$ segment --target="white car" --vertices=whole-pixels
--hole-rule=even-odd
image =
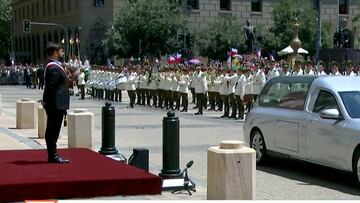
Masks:
[[[246,143],[256,150],[256,159],[257,163],[261,163],[266,157],[272,153],[286,155],[290,157],[307,161],[331,167],[342,170],[355,172],[354,173],[360,183],[360,78],[347,76],[282,76],[271,79],[267,82],[253,107],[247,116],[244,125],[244,138]]]

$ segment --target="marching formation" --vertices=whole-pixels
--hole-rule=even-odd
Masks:
[[[172,67],[166,66],[162,68],[147,65],[143,66],[138,65],[112,70],[105,68],[93,68],[86,84],[86,88],[91,89],[91,96],[95,99],[103,99],[122,102],[122,91],[127,91],[130,99],[129,108],[134,108],[134,104],[164,109],[170,109],[184,112],[188,111],[190,102],[196,105],[192,108],[198,110],[194,115],[202,115],[204,110],[217,111],[224,111],[223,118],[243,119],[245,112],[252,104],[260,93],[267,80],[280,75],[286,76],[291,75],[342,75],[357,76],[358,69],[351,61],[347,61],[345,71],[341,74],[339,64],[333,61],[328,68],[322,61],[317,69],[313,62],[309,60],[304,63],[299,61],[295,62],[293,70],[290,69],[287,63],[283,61],[279,62],[267,60],[253,60],[253,58],[245,58],[236,65],[229,69],[227,65],[192,66],[176,65]]]
[[[321,62],[317,68],[312,60],[300,61],[295,61],[291,69],[286,61],[277,61],[259,58],[254,55],[243,55],[236,63],[228,64],[211,63],[207,65],[166,65],[162,67],[158,65],[130,65],[126,67],[106,67],[90,66],[88,60],[83,63],[76,58],[63,65],[79,71],[76,78],[69,82],[69,93],[73,94],[75,84],[78,88],[83,100],[87,91],[93,99],[101,99],[122,102],[122,91],[127,91],[130,99],[129,108],[134,108],[135,105],[140,105],[163,109],[170,109],[185,112],[189,110],[189,102],[196,105],[192,108],[197,110],[196,115],[202,115],[204,110],[215,111],[223,111],[223,118],[243,119],[245,112],[257,98],[266,82],[273,77],[295,75],[340,75],[357,76],[359,72],[359,65],[349,61],[341,65],[334,61],[329,64]],[[44,85],[44,66],[20,65],[10,67],[0,66],[1,80],[2,84],[12,84],[25,85],[29,88],[37,88],[42,89]]]

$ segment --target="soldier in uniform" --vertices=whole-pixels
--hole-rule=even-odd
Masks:
[[[313,63],[311,60],[307,60],[305,67],[305,75],[315,75],[316,72],[314,68]]]
[[[140,71],[139,80],[139,90],[141,97],[141,102],[140,104],[144,106],[146,105],[146,97],[147,81],[146,74],[142,71]]]
[[[304,73],[302,67],[301,61],[297,60],[295,62],[294,72],[293,70],[292,75],[297,76],[304,75]]]
[[[241,66],[238,70],[238,80],[235,88],[235,92],[236,104],[237,110],[239,114],[235,119],[239,119],[243,120],[244,118],[244,104],[243,99],[245,95],[245,91],[246,77],[243,72],[245,69],[245,67]]]
[[[181,112],[187,112],[188,110],[188,103],[189,105],[188,96],[190,82],[190,78],[187,70],[184,70],[184,74],[181,76],[179,82],[178,80],[179,88],[179,92],[181,96],[182,103],[183,109],[182,108]]]
[[[141,78],[140,80],[141,75],[139,71],[136,72],[138,73],[135,81],[136,93],[137,102],[135,103],[138,105],[140,105],[142,100],[140,86]]]
[[[227,94],[225,100],[225,111],[224,115],[230,118],[236,118],[236,100],[234,95],[235,91],[235,87],[238,80],[238,76],[235,71],[236,69],[236,67],[232,67],[232,69],[228,72],[230,73],[225,76],[225,80],[227,88]],[[230,117],[229,114],[230,116],[230,103],[232,108],[232,113]]]
[[[340,76],[341,74],[339,71],[339,65],[336,61],[332,61],[331,65],[332,63],[331,72],[332,70],[331,75],[334,76]]]
[[[254,76],[254,81],[253,86],[254,84],[253,92],[254,100],[256,100],[262,89],[266,82],[266,78],[264,70],[262,65],[258,64],[256,67],[256,72]]]
[[[150,96],[153,101],[152,105],[151,106],[157,107],[158,105],[157,100],[158,102],[158,95],[157,91],[158,87],[158,80],[159,74],[157,73],[151,72],[151,74],[148,79],[149,85]]]
[[[196,69],[195,78],[195,90],[196,98],[198,106],[198,112],[194,114],[197,115],[202,115],[203,113],[204,102],[205,94],[207,91],[207,82],[206,75],[205,73],[201,71],[201,67],[197,67]]]
[[[319,61],[319,71],[318,75],[323,76],[327,75],[327,73],[325,71],[325,65],[324,61]]]
[[[196,73],[192,71],[191,71],[189,75],[190,75],[190,89],[192,96],[192,102],[193,104],[197,104],[196,100],[195,91],[195,75]],[[198,106],[194,107],[197,108],[197,107]]]
[[[126,83],[126,87],[128,94],[130,98],[130,101],[129,108],[134,108],[134,106],[136,98],[136,88],[135,84],[136,82],[137,76],[136,72],[132,69],[130,69],[129,77],[127,79]]]
[[[210,107],[209,111],[210,110],[215,110],[216,104],[216,91],[217,93],[216,86],[216,73],[214,68],[211,68],[209,72],[208,83],[208,91]]]
[[[353,62],[351,60],[347,60],[349,61],[346,61],[346,75],[349,76],[356,76],[356,75],[353,70]]]

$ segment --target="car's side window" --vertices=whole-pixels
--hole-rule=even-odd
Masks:
[[[322,110],[329,109],[338,109],[339,111],[339,108],[335,98],[331,93],[327,91],[321,90],[319,93],[314,106],[313,111],[314,113],[318,113],[322,111]]]
[[[308,83],[294,82],[277,82],[279,83],[268,84],[264,89],[262,93],[259,98],[259,105],[266,107],[272,107],[285,108],[297,110],[303,110],[305,102],[309,85]]]

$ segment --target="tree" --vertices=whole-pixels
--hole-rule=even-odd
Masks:
[[[240,51],[245,50],[245,41],[243,33],[243,26],[236,22],[235,18],[232,16],[220,16],[213,22],[208,24],[208,26],[203,28],[196,33],[196,42],[198,50],[200,55],[208,57],[215,60],[225,60],[227,57],[227,52],[232,48],[236,48]]]
[[[266,33],[262,42],[263,48],[267,50],[274,50],[279,51],[284,48],[288,46],[293,37],[293,24],[297,21],[300,25],[299,39],[302,41],[302,47],[309,51],[310,55],[312,55],[316,52],[317,36],[317,14],[316,10],[311,2],[306,2],[302,0],[280,0],[275,6],[273,10],[272,15],[274,22],[274,26]],[[322,23],[322,44],[325,49],[331,46],[331,37],[329,33],[331,28],[329,23]]]
[[[107,34],[107,41],[108,46],[114,46],[109,48],[110,54],[116,54],[125,57],[141,54],[151,56],[158,56],[170,53],[177,50],[179,48],[177,42],[177,34],[179,30],[184,30],[188,19],[183,14],[181,1],[155,0],[127,0],[120,10],[119,14],[115,18]]]
[[[11,18],[12,20],[11,13],[10,0],[0,0],[0,58],[4,58],[3,59],[7,58],[9,53],[11,49]]]

